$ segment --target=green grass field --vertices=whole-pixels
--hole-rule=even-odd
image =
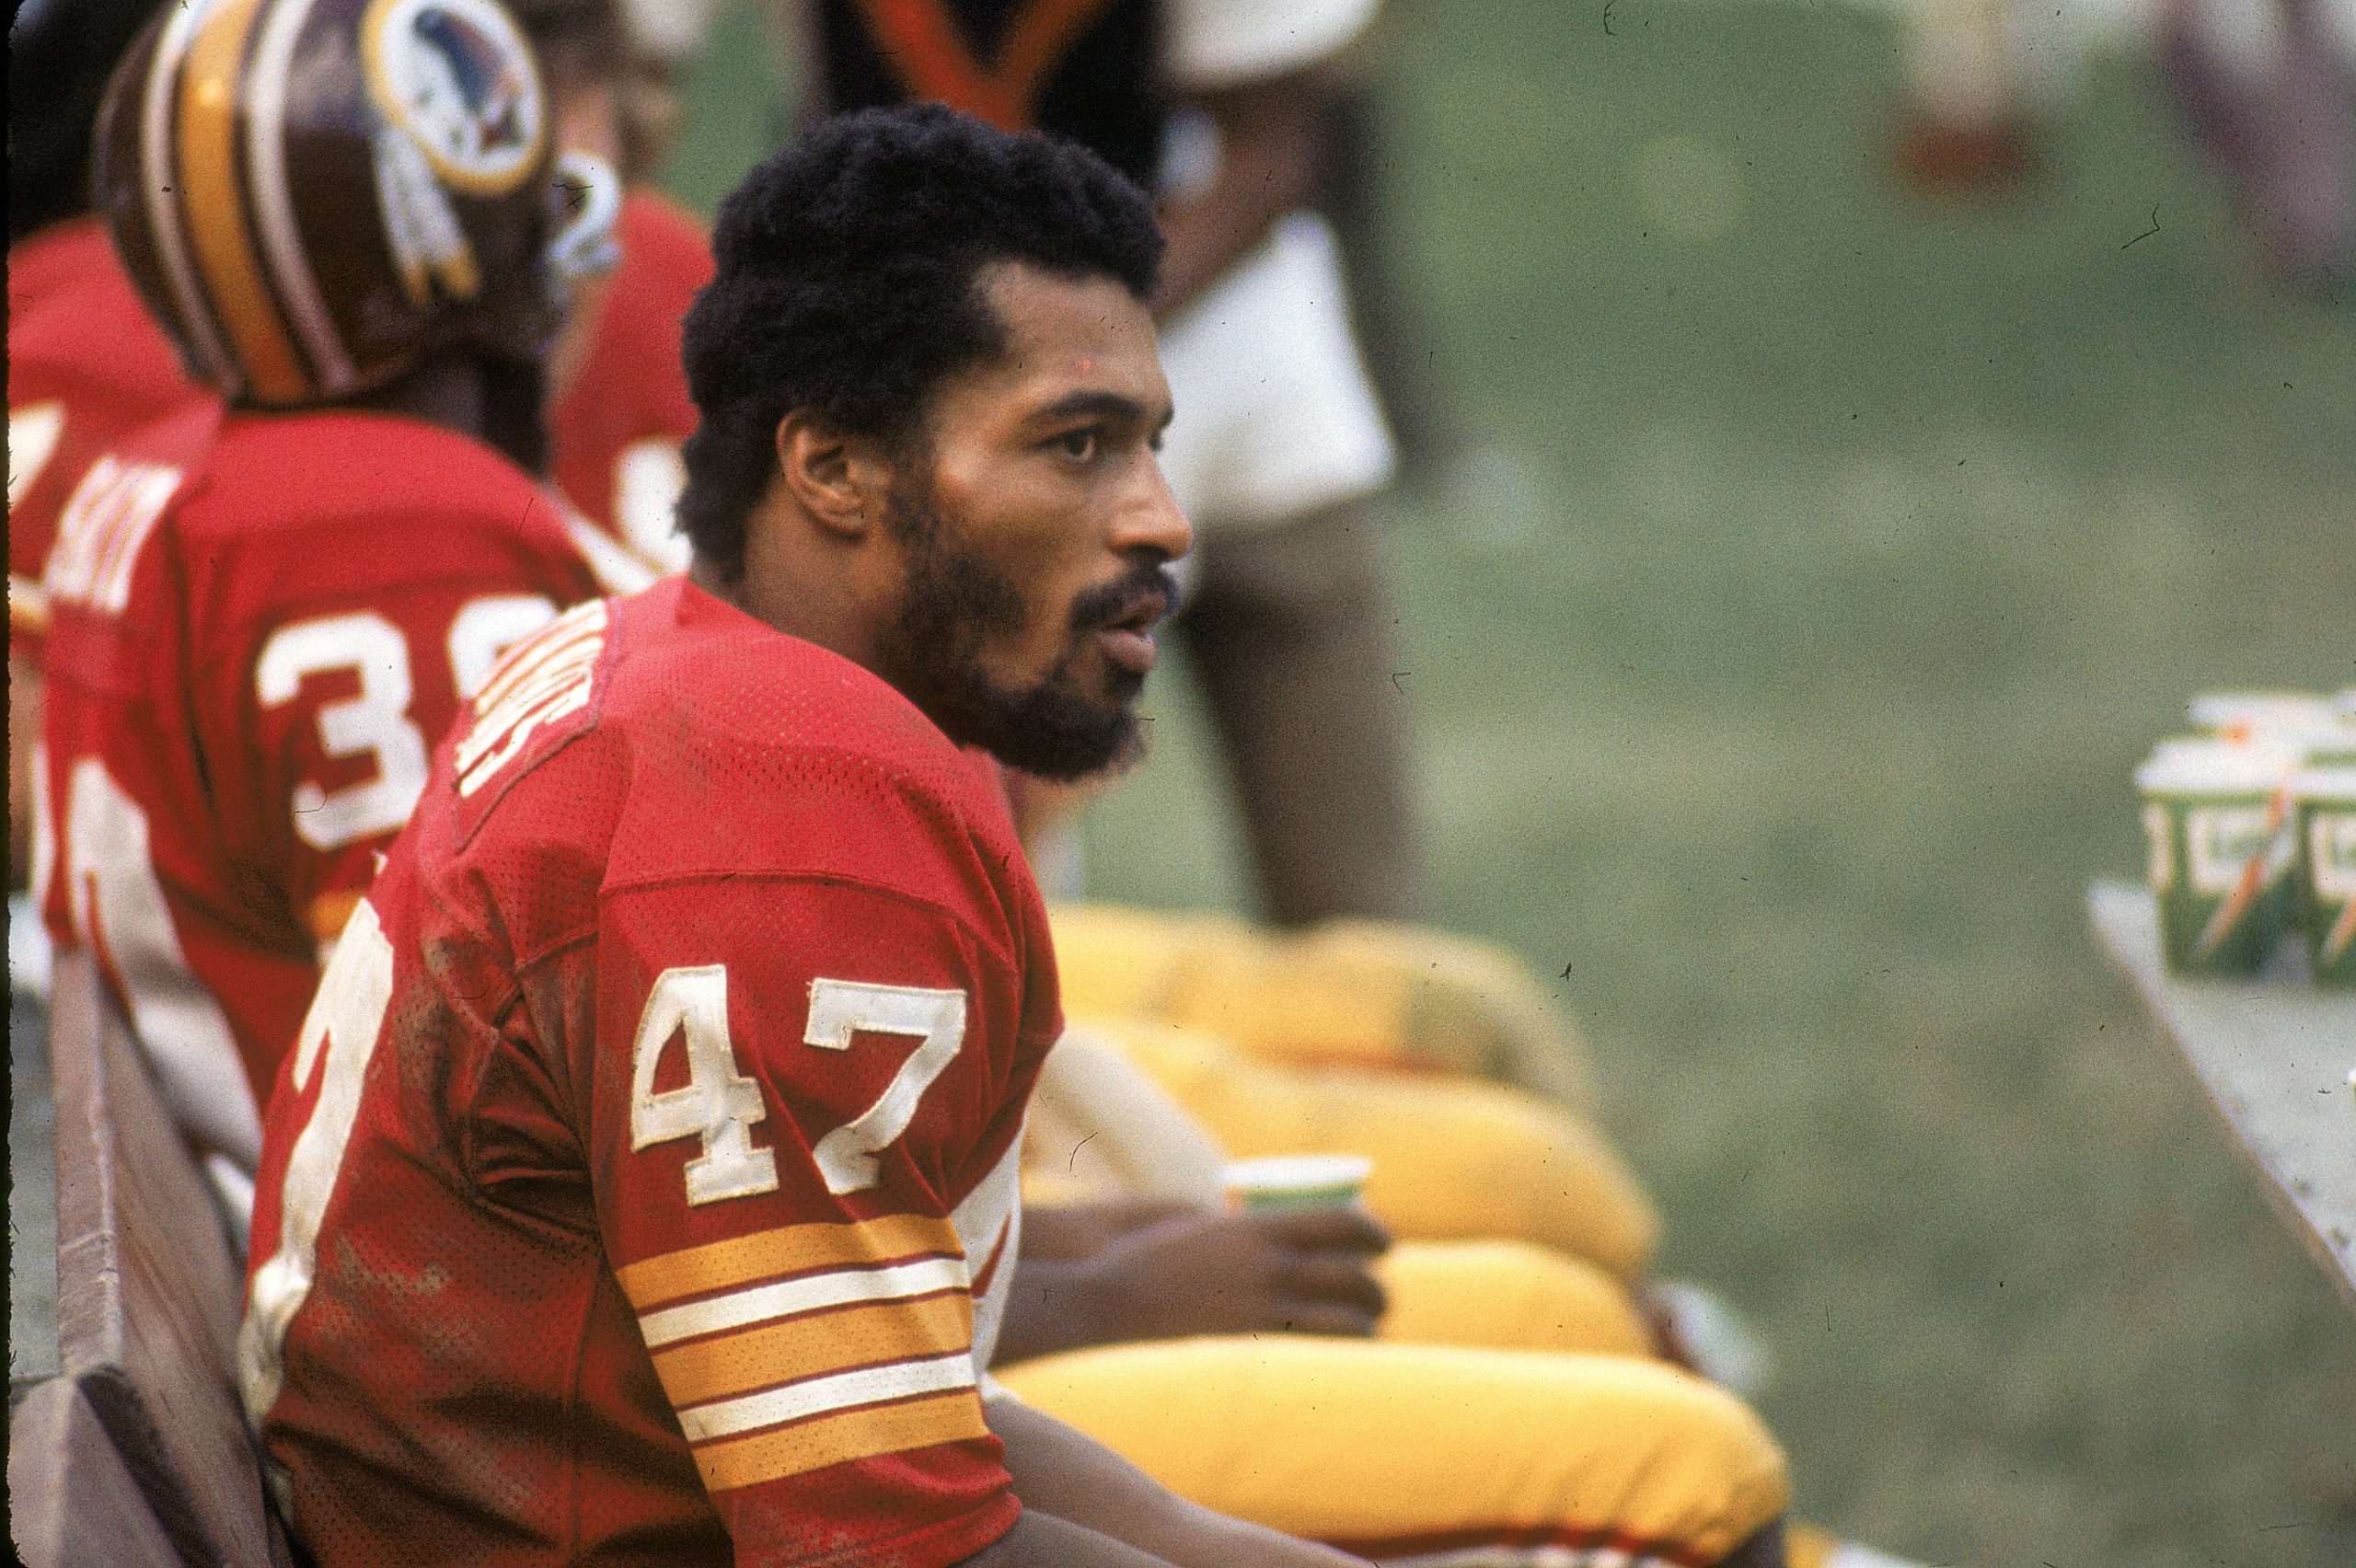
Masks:
[[[1442,388],[1484,455],[1448,482],[1390,502],[1437,916],[1530,954],[1588,1026],[1611,1121],[1671,1216],[1668,1268],[1715,1284],[1757,1319],[1782,1362],[1763,1407],[1792,1451],[1806,1513],[1931,1562],[2060,1568],[2316,1568],[2356,1561],[2356,1320],[2272,1217],[2178,1066],[2093,947],[2081,904],[2087,880],[2141,867],[2129,770],[2203,686],[2356,684],[2356,309],[2266,297],[2236,254],[2213,182],[2179,144],[2142,63],[2097,55],[2055,128],[2050,177],[2029,196],[1985,208],[1929,209],[1891,189],[1876,164],[1895,79],[1888,22],[1825,6],[1615,3],[1610,38],[1596,6],[1463,0],[1399,9],[1387,32],[1396,252]],[[1096,815],[1088,837],[1094,892],[1158,905],[1240,904],[1239,858],[1182,674],[1159,690],[1158,755]],[[710,200],[777,123],[765,110],[699,126],[693,194]],[[700,103],[746,103],[759,75],[742,47],[709,70]]]

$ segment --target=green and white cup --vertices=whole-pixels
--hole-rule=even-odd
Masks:
[[[1276,1212],[1352,1205],[1358,1201],[1373,1168],[1370,1158],[1340,1153],[1270,1157],[1228,1162],[1222,1171],[1230,1206],[1244,1212]]]
[[[2289,787],[2298,849],[2296,889],[2316,981],[2322,986],[2356,986],[2356,766],[2308,769],[2295,776]]]
[[[2150,880],[2158,907],[2165,962],[2172,972],[2190,975],[2248,975],[2260,969],[2287,928],[2294,905],[2290,874],[2295,854],[2286,783],[2301,759],[2294,748],[2220,742],[2206,745],[2166,744],[2136,772],[2150,846]]]

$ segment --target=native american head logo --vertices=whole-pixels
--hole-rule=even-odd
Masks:
[[[375,170],[387,236],[410,295],[422,305],[436,289],[447,298],[473,300],[482,286],[470,244],[451,203],[453,194],[488,199],[510,192],[533,171],[542,148],[547,119],[541,85],[528,46],[509,16],[491,0],[376,0],[363,21],[362,44],[371,98],[383,121],[375,144]]]
[[[532,165],[540,148],[545,119],[543,94],[528,47],[509,16],[489,0],[377,0],[362,25],[371,95],[386,120],[413,139],[443,182],[467,194],[496,195],[513,188]]]

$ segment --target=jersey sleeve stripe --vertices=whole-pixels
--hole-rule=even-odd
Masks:
[[[819,1418],[764,1434],[707,1445],[692,1450],[707,1487],[713,1492],[755,1485],[860,1458],[988,1436],[979,1401],[970,1391],[961,1390]]]
[[[623,1266],[615,1272],[622,1289],[641,1312],[680,1298],[821,1268],[868,1267],[927,1253],[962,1255],[962,1247],[953,1225],[946,1219],[903,1214],[857,1223],[815,1223],[790,1226],[663,1254]]]
[[[50,619],[47,599],[40,582],[27,577],[11,573],[8,580],[9,623],[12,631],[39,637],[46,632]]]
[[[604,592],[616,595],[633,594],[655,582],[658,573],[567,505],[562,514],[566,532]]]
[[[866,1270],[837,1270],[764,1286],[640,1315],[641,1332],[650,1350],[699,1336],[839,1306],[926,1296],[945,1290],[965,1291],[967,1283],[963,1258],[941,1258]]]
[[[772,1385],[883,1363],[970,1350],[973,1315],[969,1297],[954,1291],[913,1301],[870,1304],[791,1320],[664,1351],[653,1356],[654,1366],[675,1408],[698,1404]]]
[[[322,944],[332,944],[337,940],[364,895],[360,890],[341,889],[322,893],[312,901],[306,913],[306,923],[315,940]]]
[[[990,1289],[1013,1232],[1013,1226],[1011,1218],[999,1227],[984,1265],[973,1277],[970,1291],[976,1297],[985,1297]]]
[[[746,1433],[756,1429],[915,1396],[973,1389],[976,1376],[970,1355],[962,1350],[949,1355],[860,1368],[677,1411],[681,1430],[691,1444]]]

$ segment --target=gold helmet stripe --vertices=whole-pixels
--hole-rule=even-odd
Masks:
[[[241,103],[240,76],[248,44],[264,0],[229,0],[205,17],[190,46],[178,100],[181,192],[198,261],[256,400],[271,405],[303,401],[317,394],[314,380],[299,357],[264,276],[247,222],[247,202],[239,180],[237,130]]]
[[[232,395],[240,388],[241,372],[222,340],[187,251],[187,240],[179,221],[181,190],[170,152],[175,117],[169,113],[174,86],[193,32],[212,11],[209,2],[174,9],[160,34],[142,88],[140,182],[148,234],[156,249],[179,322],[213,379]]]
[[[262,21],[248,76],[247,123],[248,195],[271,277],[326,396],[340,396],[357,383],[358,375],[323,297],[294,215],[285,145],[286,104],[294,44],[317,0],[277,0]]]

